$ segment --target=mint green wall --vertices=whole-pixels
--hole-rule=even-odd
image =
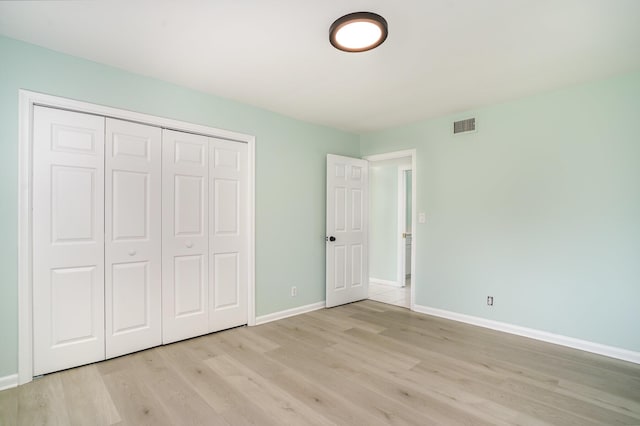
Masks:
[[[372,166],[369,171],[370,181],[370,210],[369,215],[370,225],[369,264],[370,278],[397,282],[397,248],[398,210],[397,206],[398,198],[398,165],[387,165],[385,166]]]
[[[325,157],[327,153],[358,156],[359,148],[357,136],[323,127],[305,123],[263,110],[62,54],[0,36],[0,236],[0,377],[15,373],[17,369],[17,260],[18,88],[26,89],[255,135],[257,139],[256,164],[256,290],[257,316],[324,300],[325,296]],[[298,296],[291,299],[289,290],[292,285],[298,286]]]
[[[427,221],[413,229],[417,239],[416,304],[501,321],[640,352],[640,131],[640,73],[543,94],[451,116],[361,136],[361,154],[366,155],[412,148],[417,149],[417,210],[425,212]],[[452,136],[452,120],[471,117],[477,118],[478,133]],[[496,297],[492,308],[486,306],[487,294]]]

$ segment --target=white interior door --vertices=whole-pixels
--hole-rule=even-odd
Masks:
[[[162,177],[163,196],[162,203],[162,251],[162,289],[163,343],[168,343],[208,333],[209,290],[208,281],[208,258],[209,254],[208,237],[208,162],[209,156],[208,145],[209,137],[167,130],[163,130]]]
[[[34,375],[39,375],[105,359],[104,308],[104,117],[34,106],[33,153],[33,312]]]
[[[365,160],[329,154],[327,158],[327,194],[326,233],[327,237],[326,248],[326,306],[331,307],[368,298],[368,162]]]
[[[209,332],[217,331],[245,324],[247,323],[248,243],[248,219],[247,215],[248,177],[247,144],[243,143],[210,138],[209,151],[209,271],[210,293]]]
[[[118,356],[158,345],[162,343],[161,289],[161,128],[107,118],[106,122],[105,177],[105,268],[106,358]]]

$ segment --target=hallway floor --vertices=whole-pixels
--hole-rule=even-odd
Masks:
[[[406,308],[410,308],[411,300],[411,280],[407,278],[405,287],[399,287],[369,282],[369,299],[376,301]]]

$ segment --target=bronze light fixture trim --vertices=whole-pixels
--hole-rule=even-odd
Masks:
[[[330,28],[329,38],[332,45],[338,49],[347,52],[364,52],[375,48],[382,44],[386,39],[388,34],[388,28],[387,21],[380,15],[370,12],[355,12],[343,16],[335,21]]]

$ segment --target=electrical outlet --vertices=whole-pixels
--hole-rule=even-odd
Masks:
[[[296,286],[292,286],[291,289],[291,297],[296,297],[297,295],[297,288]]]
[[[493,296],[488,296],[487,299],[487,305],[489,306],[493,306],[494,300]]]

